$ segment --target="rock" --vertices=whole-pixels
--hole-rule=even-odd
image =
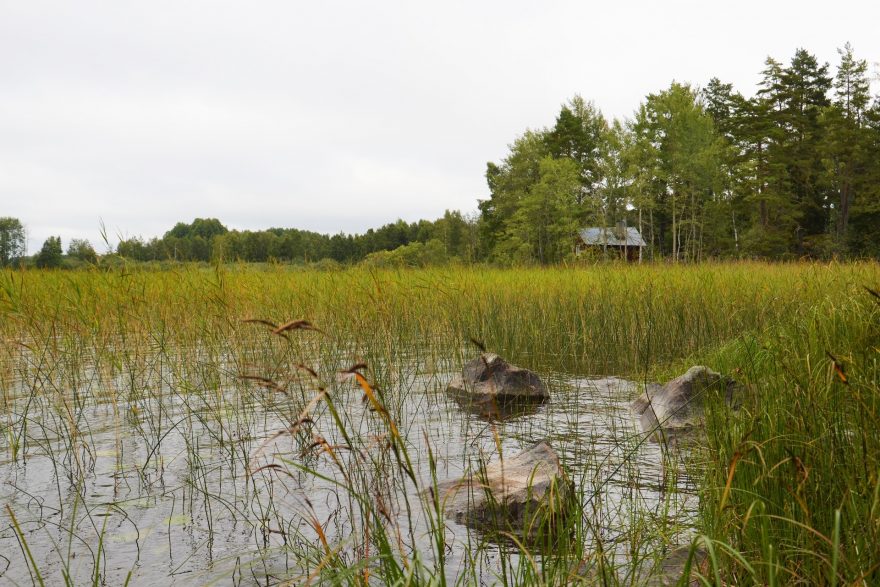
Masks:
[[[684,374],[662,386],[655,384],[649,384],[644,393],[631,404],[632,409],[639,417],[642,430],[653,435],[669,434],[674,436],[702,426],[704,419],[704,410],[707,398],[713,394],[721,394],[728,405],[734,405],[736,382],[715,372],[704,366],[693,366]]]
[[[479,529],[489,531],[510,531],[528,539],[544,536],[564,517],[570,500],[574,497],[574,487],[562,468],[557,453],[545,442],[539,442],[527,450],[489,466],[477,473],[458,479],[439,483],[437,487],[446,518]]]
[[[482,404],[490,404],[494,402],[501,404],[513,401],[545,401],[549,396],[549,392],[540,377],[532,371],[511,365],[497,355],[490,353],[485,353],[467,363],[464,367],[461,374],[454,377],[447,387],[447,392],[457,399]]]
[[[707,552],[701,548],[696,548],[691,558],[691,546],[680,546],[671,550],[649,573],[645,585],[652,587],[670,587],[684,584],[688,587],[695,587],[703,585],[700,576],[706,577],[708,573],[707,564]],[[690,566],[688,577],[684,580],[684,575],[687,569],[690,558]]]

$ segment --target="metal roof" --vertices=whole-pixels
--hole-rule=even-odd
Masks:
[[[634,246],[643,247],[647,245],[636,228],[632,227],[625,227],[625,238],[619,238],[622,236],[620,230],[615,228],[589,227],[580,230],[579,234],[585,245],[614,246]]]

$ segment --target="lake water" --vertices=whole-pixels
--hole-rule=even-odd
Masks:
[[[62,584],[66,575],[76,584],[89,583],[97,568],[106,585],[176,584],[276,584],[284,580],[303,581],[317,562],[299,555],[306,550],[320,551],[313,521],[317,519],[331,544],[342,544],[340,555],[355,560],[359,553],[346,551],[346,536],[360,531],[356,503],[329,480],[344,482],[344,469],[355,460],[322,401],[313,411],[312,422],[295,434],[279,433],[293,424],[315,389],[294,383],[288,396],[237,378],[239,369],[230,368],[225,378],[184,376],[166,364],[150,386],[135,391],[142,382],[117,374],[112,377],[85,376],[80,394],[40,383],[40,393],[30,397],[22,380],[4,391],[14,409],[4,416],[0,441],[0,501],[12,510],[47,585]],[[460,477],[480,462],[495,462],[499,451],[508,456],[540,440],[550,441],[582,494],[583,508],[623,569],[632,550],[630,527],[635,519],[662,525],[684,542],[696,508],[695,487],[679,455],[665,458],[658,444],[643,441],[628,406],[639,386],[618,378],[575,378],[558,373],[545,374],[552,399],[534,409],[497,422],[464,410],[443,392],[452,371],[414,364],[389,377],[383,397],[410,449],[415,475],[426,486],[430,477],[426,447],[434,452],[438,480]],[[420,504],[410,485],[389,479],[377,468],[369,480],[388,513],[403,528],[400,543],[433,557],[425,516],[406,509]],[[350,381],[334,381],[329,391],[344,418],[347,434],[360,439],[363,452],[382,445],[387,428]],[[447,520],[447,575],[452,580],[469,564],[483,583],[494,583],[503,544],[484,548],[476,563],[463,556],[471,542],[483,540],[479,534]],[[0,583],[28,585],[35,580],[6,510],[0,528]],[[393,468],[392,454],[386,450],[380,465]],[[321,453],[320,437],[337,450]],[[296,465],[316,471],[329,479],[319,479]]]

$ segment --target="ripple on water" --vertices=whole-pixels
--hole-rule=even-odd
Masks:
[[[129,403],[91,405],[76,413],[76,438],[66,415],[44,410],[28,414],[27,451],[13,461],[9,433],[1,440],[0,487],[3,502],[13,509],[48,585],[70,572],[77,582],[89,581],[99,535],[107,546],[100,570],[108,584],[122,584],[130,573],[137,584],[172,579],[175,584],[201,584],[213,578],[236,575],[245,582],[297,574],[296,561],[283,542],[293,527],[309,536],[308,513],[320,519],[331,540],[352,531],[352,523],[344,518],[344,500],[331,485],[291,468],[289,474],[248,480],[246,472],[256,451],[267,462],[302,461],[328,475],[335,471],[323,460],[302,460],[303,441],[284,434],[271,438],[296,420],[303,403],[240,386],[198,395],[166,384],[162,393],[142,394]],[[584,496],[585,504],[607,536],[621,535],[635,507],[647,515],[665,515],[686,527],[694,514],[693,484],[682,465],[671,468],[657,444],[643,443],[629,409],[629,400],[636,395],[635,383],[615,378],[573,378],[558,374],[550,377],[551,399],[496,419],[479,410],[465,411],[442,391],[451,374],[416,371],[398,381],[387,402],[412,450],[415,475],[426,482],[431,477],[426,448],[431,444],[440,480],[462,476],[479,460],[496,460],[499,446],[503,454],[512,454],[539,440],[549,440]],[[15,532],[7,524],[0,532],[0,553],[10,561],[1,578],[27,584],[31,581]],[[333,397],[351,417],[352,433],[373,434],[376,429],[358,391],[335,388]],[[469,531],[449,520],[447,566],[451,579],[464,566]],[[423,516],[416,516],[412,533],[429,559],[433,548]],[[490,577],[499,554],[490,548],[484,553],[486,577]],[[326,430],[327,413],[316,417],[316,428]],[[328,442],[339,441],[325,432]]]

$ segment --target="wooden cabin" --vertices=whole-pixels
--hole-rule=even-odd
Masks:
[[[594,251],[598,256],[617,257],[631,261],[639,261],[641,249],[647,246],[637,228],[629,227],[619,222],[615,228],[597,227],[589,227],[581,229],[578,234],[578,238],[575,247],[575,252],[578,256],[590,250]]]

